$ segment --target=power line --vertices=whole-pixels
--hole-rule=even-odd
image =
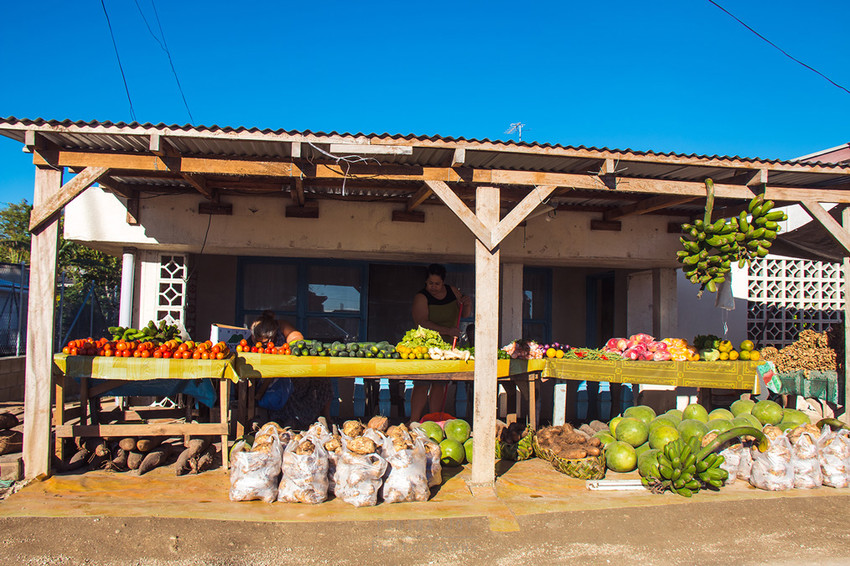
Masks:
[[[131,98],[129,89],[124,71],[121,62],[119,53],[111,24],[104,1],[105,0],[101,0],[102,6],[114,48],[120,71],[124,85],[130,108],[131,119],[135,122],[136,118],[133,105]]]
[[[194,124],[195,122],[184,93],[171,57],[160,21],[158,15],[154,0],[150,0],[154,12],[162,41],[154,34],[137,0],[134,0],[138,10],[150,34],[160,47],[166,54],[174,77],[185,107],[190,118],[190,122]]]
[[[712,4],[734,19],[743,26],[758,37],[779,51],[785,56],[820,76],[836,87],[850,94],[850,90],[839,84],[834,81],[816,69],[805,63],[797,59],[756,31],[733,14],[713,0],[707,0]]]

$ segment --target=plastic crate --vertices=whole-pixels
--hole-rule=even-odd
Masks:
[[[820,399],[834,403],[838,403],[838,381],[837,372],[833,371],[828,371],[824,372],[818,371],[810,371],[808,378],[803,377],[800,389],[800,393],[803,397]]]

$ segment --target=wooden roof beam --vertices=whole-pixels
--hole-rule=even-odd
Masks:
[[[100,186],[112,192],[121,197],[128,199],[136,197],[139,190],[133,186],[118,181],[109,175],[106,175],[98,181]]]
[[[453,154],[451,167],[461,167],[465,164],[466,149],[464,148],[455,148]]]
[[[43,134],[33,130],[26,130],[24,138],[24,152],[31,153],[39,156],[47,163],[55,166],[60,150],[59,146],[48,139]]]
[[[406,212],[412,212],[417,207],[430,197],[433,193],[432,189],[427,184],[424,185],[409,198],[406,207]]]
[[[597,175],[605,186],[612,190],[617,188],[617,184],[615,172],[616,172],[616,166],[613,158],[607,158],[602,160],[599,171]]]
[[[829,233],[845,250],[850,255],[850,232],[837,221],[830,214],[817,200],[809,199],[801,200],[801,203],[815,219],[819,221]]]
[[[213,200],[214,196],[214,192],[207,187],[206,181],[201,174],[184,171],[182,167],[183,158],[179,151],[170,143],[166,137],[161,135],[157,131],[150,134],[149,150],[155,155],[161,158],[168,169],[178,174],[196,190],[209,200]]]
[[[616,221],[628,216],[645,214],[659,210],[676,206],[696,200],[699,197],[691,196],[679,196],[675,197],[663,196],[657,196],[642,200],[633,204],[620,207],[606,211],[603,215],[604,221],[609,222]]]
[[[44,202],[33,207],[30,217],[29,231],[33,233],[38,233],[52,217],[63,209],[66,205],[87,188],[96,182],[109,171],[104,167],[88,167],[66,183],[56,192],[50,195]]]
[[[291,197],[294,202],[299,206],[303,207],[306,203],[303,184],[303,179],[300,177],[295,177],[291,191]]]

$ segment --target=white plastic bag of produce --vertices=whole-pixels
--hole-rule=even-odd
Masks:
[[[308,435],[299,440],[293,439],[285,449],[282,461],[282,475],[278,493],[278,501],[314,504],[321,503],[327,499],[328,485],[328,454],[321,442],[316,436]]]
[[[807,489],[821,487],[823,483],[823,479],[817,443],[817,439],[810,432],[804,432],[792,443],[792,448],[794,475],[794,488]]]
[[[363,436],[370,439],[375,442],[378,448],[380,455],[386,459],[385,448],[385,443],[387,439],[387,436],[381,432],[377,430],[369,428],[366,428],[363,434]]]
[[[792,461],[792,455],[790,442],[784,434],[770,441],[770,447],[765,453],[759,452],[757,447],[753,446],[750,450],[752,458],[752,467],[749,480],[751,485],[760,489],[775,491],[787,490],[794,488],[794,467]]]
[[[848,477],[850,470],[848,463],[850,459],[850,438],[848,438],[848,431],[844,430],[833,432],[825,425],[822,431],[818,444],[820,463],[823,479],[823,485],[838,488],[842,488],[848,486]]]
[[[279,433],[271,428],[263,427],[256,436],[253,448],[249,451],[244,450],[235,454],[231,460],[231,471],[230,475],[231,485],[229,496],[232,501],[262,500],[269,503],[277,500],[279,479],[281,474],[282,451]]]
[[[729,476],[725,481],[725,485],[731,485],[735,483],[741,463],[742,455],[745,451],[741,444],[737,444],[726,448],[719,452],[719,455],[724,457],[724,461],[721,463],[720,467],[728,472]],[[751,458],[750,461],[750,467],[751,465]]]
[[[357,507],[376,505],[379,491],[382,483],[382,478],[387,466],[386,460],[377,453],[359,454],[350,451],[344,444],[338,456],[336,472],[334,477],[335,485],[334,493],[336,497]]]
[[[389,503],[409,501],[428,501],[430,491],[426,474],[426,452],[423,443],[420,439],[413,440],[405,434],[406,438],[386,438],[384,442],[384,452],[388,465],[389,472],[384,481],[381,493],[383,500]]]
[[[425,449],[426,457],[426,476],[429,488],[441,485],[442,481],[442,476],[441,472],[442,468],[441,460],[442,456],[442,452],[439,444],[429,439],[422,429],[418,427],[411,428],[410,432],[411,438],[421,440]]]

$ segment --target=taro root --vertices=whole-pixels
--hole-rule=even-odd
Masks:
[[[595,430],[587,424],[582,424],[579,430],[583,432],[589,436],[590,437],[592,437],[597,431]]]
[[[255,438],[251,448],[251,452],[270,452],[274,438],[280,438],[280,434],[285,431],[277,423],[270,421],[261,427]]]
[[[797,427],[788,432],[788,437],[792,444],[795,444],[800,437],[801,437],[803,433],[810,433],[816,441],[820,436],[820,432],[815,425],[811,424],[805,424]]]
[[[377,430],[381,432],[386,432],[389,426],[389,421],[386,417],[382,416],[376,416],[371,418],[366,426],[371,429]]]
[[[596,446],[586,446],[585,449],[587,456],[597,456],[601,454],[601,448]]]
[[[299,444],[294,451],[296,455],[308,455],[312,454],[315,450],[315,445],[309,440],[305,440]]]
[[[377,452],[377,447],[374,441],[366,437],[359,436],[348,441],[347,448],[352,452],[356,454],[365,455]]]
[[[597,437],[592,437],[587,441],[587,445],[593,447],[600,447],[603,445],[602,444],[601,440]]]
[[[565,444],[573,445],[584,444],[588,441],[588,437],[580,433],[574,431],[572,432],[563,434],[560,438],[562,439]]]
[[[338,453],[341,448],[341,442],[339,436],[334,436],[324,444],[324,448],[329,452]]]
[[[772,442],[783,435],[783,431],[777,427],[772,425],[768,425],[764,427],[763,432]]]
[[[596,432],[609,430],[608,425],[598,420],[593,420],[589,423],[589,427]]]
[[[362,435],[365,429],[364,425],[360,421],[352,420],[348,420],[343,425],[343,433],[347,436],[351,438],[358,437]]]
[[[394,436],[396,437],[392,437],[392,443],[395,450],[399,451],[412,448],[412,444],[404,438],[399,436]]]
[[[560,446],[556,451],[557,455],[562,458],[567,459],[579,459],[587,457],[587,453],[584,448],[576,446],[571,446],[566,448]]]

